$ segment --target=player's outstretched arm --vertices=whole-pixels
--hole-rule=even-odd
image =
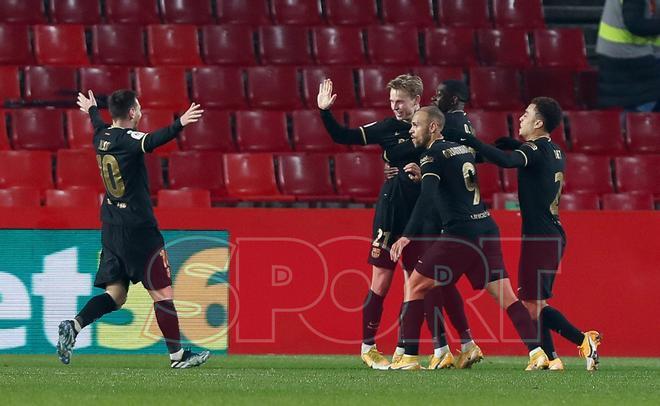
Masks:
[[[336,99],[337,95],[332,93],[332,81],[329,79],[324,79],[319,86],[319,92],[317,98],[317,102],[320,112],[322,121],[327,131],[335,143],[347,145],[366,145],[366,139],[361,129],[353,129],[347,128],[337,122],[330,109]]]
[[[186,112],[180,117],[181,123],[184,127],[199,120],[203,114],[204,110],[202,109],[200,105],[193,102]]]
[[[151,133],[145,135],[142,139],[142,152],[151,152],[156,148],[172,140],[183,130],[184,126],[197,122],[202,116],[204,111],[199,104],[192,103],[188,110],[177,119],[173,124],[168,127],[163,128]]]
[[[102,128],[107,128],[109,125],[104,122],[101,117],[100,113],[98,109],[96,100],[92,90],[88,90],[87,98],[84,93],[78,92],[77,103],[81,111],[89,114],[92,121],[93,128],[96,130]]]
[[[484,158],[500,167],[509,168],[517,168],[526,166],[526,162],[525,155],[514,151],[513,153],[503,151],[493,146],[484,143],[472,135],[466,134],[461,134],[443,133],[443,135],[446,140],[466,145],[475,149]]]
[[[319,86],[319,91],[317,97],[317,102],[319,109],[323,110],[327,110],[331,108],[337,98],[337,94],[332,94],[333,86],[331,79],[324,79]]]

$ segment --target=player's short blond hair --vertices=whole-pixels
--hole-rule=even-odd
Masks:
[[[387,90],[403,90],[412,98],[422,95],[423,91],[423,83],[420,77],[415,75],[406,74],[402,74],[391,80],[387,85]]]

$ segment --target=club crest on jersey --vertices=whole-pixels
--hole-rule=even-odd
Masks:
[[[141,140],[146,134],[147,133],[131,130],[130,130],[126,132],[133,138],[137,140]]]
[[[538,149],[537,145],[532,142],[527,142],[523,144],[527,146],[534,151],[538,150]]]
[[[434,158],[431,156],[425,156],[421,158],[420,162],[420,166],[422,166],[428,163],[430,163],[434,162]]]
[[[371,251],[371,256],[374,258],[379,258],[381,254],[381,248],[379,248],[373,247]]]

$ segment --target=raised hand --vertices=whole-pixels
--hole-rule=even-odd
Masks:
[[[204,111],[202,110],[200,105],[193,102],[189,108],[180,118],[181,123],[184,127],[189,124],[197,122],[201,117]]]
[[[323,110],[329,109],[334,103],[337,97],[337,94],[332,95],[333,85],[331,79],[324,79],[319,86],[319,92],[317,98],[317,103],[319,108]]]
[[[87,97],[82,93],[80,92],[78,93],[77,104],[82,112],[88,113],[90,108],[93,106],[97,106],[97,103],[93,93],[90,89],[88,92],[88,97]]]

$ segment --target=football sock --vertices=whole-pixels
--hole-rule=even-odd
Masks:
[[[550,306],[545,306],[541,312],[540,317],[544,325],[548,328],[555,331],[565,338],[578,346],[582,344],[585,335],[581,332],[567,320],[561,312]]]
[[[375,344],[375,336],[378,330],[383,310],[383,303],[384,297],[377,294],[371,290],[369,290],[363,308],[363,343],[370,345]]]
[[[170,353],[170,359],[173,361],[180,361],[182,358],[184,351],[185,350],[181,349],[180,350],[174,353]]]
[[[442,312],[442,305],[443,301],[441,288],[440,286],[432,289],[424,296],[424,305],[427,325],[433,338],[434,344],[434,348],[439,348],[447,345],[444,323]]]
[[[163,301],[154,302],[154,308],[158,325],[162,333],[169,352],[171,354],[176,353],[181,350],[180,335],[178,318],[175,306],[173,300],[161,300]]]
[[[547,356],[549,360],[553,360],[558,357],[555,349],[553,340],[550,329],[541,322],[541,345]]]
[[[117,305],[112,297],[108,293],[104,293],[91,298],[85,305],[75,318],[81,329],[92,323],[104,315],[117,309]]]
[[[403,301],[400,307],[400,310],[398,318],[398,326],[399,330],[398,331],[398,335],[397,348],[402,348],[404,347],[403,340],[403,333],[402,324],[401,324],[403,319],[402,318],[403,311],[405,304]]]
[[[79,322],[75,317],[73,320],[75,332],[77,335],[82,329],[82,327]]]
[[[461,344],[461,351],[463,352],[467,350],[470,346],[475,344],[473,340],[471,340],[467,342]]]
[[[397,355],[401,355],[405,354],[405,349],[402,344],[402,346],[397,346],[394,353]]]
[[[530,351],[540,346],[540,341],[534,323],[529,314],[527,309],[520,300],[518,300],[509,306],[506,310],[509,317],[523,342]]]
[[[424,300],[414,300],[406,302],[402,314],[402,325],[404,346],[406,355],[419,355],[419,344],[420,332],[424,319]]]
[[[370,351],[375,345],[371,345],[362,343],[361,348],[361,354],[364,354]]]
[[[451,352],[450,351],[450,349],[448,345],[445,345],[445,346],[437,348],[434,349],[434,355],[436,358],[440,358],[447,353]]]
[[[465,312],[463,300],[455,284],[443,286],[442,290],[443,298],[443,306],[451,323],[457,331],[460,337],[461,343],[466,343],[472,341],[471,331],[470,330]]]

